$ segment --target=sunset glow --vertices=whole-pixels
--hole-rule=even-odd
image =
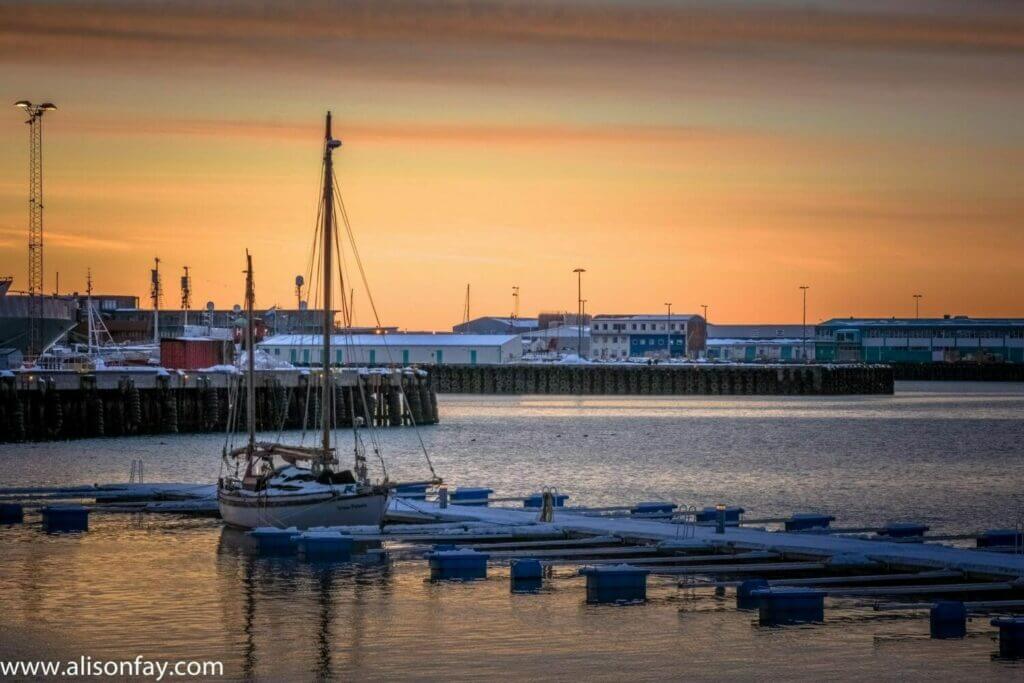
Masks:
[[[799,322],[801,284],[809,284],[809,320],[845,315],[911,315],[919,291],[922,314],[1024,315],[1019,293],[1024,272],[1024,13],[1015,3],[885,2],[615,2],[461,3],[399,0],[303,4],[302,11],[256,9],[248,3],[74,3],[0,3],[0,56],[6,100],[55,101],[60,108],[45,122],[46,289],[82,290],[90,267],[99,292],[146,295],[153,256],[167,269],[165,305],[175,305],[181,265],[191,266],[195,300],[225,307],[241,302],[245,248],[255,254],[258,305],[293,305],[292,280],[306,268],[312,238],[324,110],[335,112],[338,176],[384,322],[414,329],[446,329],[460,320],[466,283],[472,283],[474,314],[508,314],[513,284],[521,287],[521,310],[576,309],[575,267],[583,265],[588,312],[659,312],[667,300],[682,314],[708,303],[715,322]],[[11,105],[0,119],[0,272],[24,287],[27,141],[21,114]],[[370,311],[356,296],[356,322],[370,323]]]

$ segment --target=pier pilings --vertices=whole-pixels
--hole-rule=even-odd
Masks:
[[[225,431],[230,420],[237,430],[245,430],[245,391],[240,389],[241,376],[222,373],[168,373],[107,370],[95,373],[56,372],[22,373],[0,378],[0,442],[43,441],[109,436]],[[345,368],[335,373],[334,388],[335,423],[342,427],[370,423],[378,427],[434,424],[438,422],[436,393],[429,374],[422,371],[376,370],[368,372]],[[291,370],[287,371],[258,371],[256,378],[256,429],[263,431],[302,428],[318,429],[322,373]]]
[[[893,393],[893,370],[886,365],[771,365],[653,364],[533,365],[520,364],[482,366],[460,365],[440,365],[430,369],[438,393],[503,394],[621,395],[847,395]]]

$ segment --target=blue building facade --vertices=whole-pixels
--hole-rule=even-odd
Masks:
[[[620,360],[630,358],[641,358],[698,357],[705,351],[707,334],[705,321],[701,316],[690,314],[674,314],[670,316],[666,314],[597,315],[592,319],[590,328],[591,342],[591,359]]]

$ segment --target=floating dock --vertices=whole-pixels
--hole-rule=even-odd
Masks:
[[[470,505],[445,504],[451,497],[440,494],[438,502],[393,498],[385,525],[309,529],[265,527],[245,533],[225,533],[243,552],[301,563],[378,563],[401,559],[421,566],[424,579],[433,582],[507,581],[511,593],[540,601],[553,590],[578,590],[581,602],[638,608],[648,602],[648,584],[653,582],[657,595],[651,599],[673,609],[713,590],[717,612],[729,590],[734,594],[737,617],[771,629],[798,624],[803,630],[835,619],[850,620],[850,610],[858,610],[857,620],[893,619],[892,611],[901,609],[918,629],[921,637],[948,641],[973,636],[983,621],[994,627],[989,636],[998,647],[992,658],[1019,660],[1024,652],[1024,545],[1007,552],[993,550],[991,531],[955,539],[975,538],[978,548],[953,547],[936,542],[950,537],[926,536],[924,524],[915,526],[916,543],[887,536],[851,537],[827,526],[832,516],[818,515],[820,526],[799,531],[744,528],[742,519],[726,524],[726,506],[716,506],[717,520],[697,523],[698,509],[651,502],[605,508],[555,508],[548,492],[540,509],[489,506],[500,498]],[[24,500],[29,515],[8,515],[0,520],[0,535],[10,524],[38,524],[41,534],[90,534],[89,513],[120,512],[207,513],[216,506],[214,485],[128,483],[89,487],[0,489],[0,501]],[[53,504],[52,499],[95,498],[93,506]],[[672,508],[664,519],[644,517],[655,506]],[[996,530],[998,539],[1022,529]],[[629,509],[630,517],[605,514]],[[507,499],[527,503],[530,495]],[[786,517],[807,521],[809,514]],[[913,610],[928,611],[927,620]],[[892,523],[874,531],[897,528]]]
[[[774,531],[728,526],[719,534],[715,526],[657,520],[596,516],[555,508],[550,524],[564,534],[603,538],[614,537],[618,542],[665,549],[709,550],[749,553],[771,553],[776,562],[755,566],[754,573],[773,566],[786,571],[793,569],[778,564],[800,562],[820,568],[848,569],[854,566],[924,571],[949,569],[958,573],[950,576],[976,575],[992,578],[1013,579],[1016,587],[1024,591],[1024,554],[1002,553],[922,542],[910,543],[849,537],[823,533]],[[391,518],[404,521],[469,522],[521,527],[537,522],[537,512],[523,509],[449,505],[445,510],[432,502],[393,500]],[[699,574],[707,572],[708,567],[690,567],[690,573]],[[745,561],[757,561],[764,556],[747,554]],[[730,573],[719,567],[708,573]]]
[[[487,543],[493,561],[532,557],[552,566],[583,563],[628,562],[646,566],[654,574],[702,576],[729,576],[764,575],[785,584],[787,574],[819,571],[840,576],[859,575],[864,584],[913,577],[931,583],[946,579],[951,591],[965,591],[965,580],[995,582],[980,590],[1024,593],[1024,544],[1006,548],[987,546],[987,531],[972,535],[927,536],[923,524],[914,540],[883,535],[891,525],[875,529],[876,536],[845,535],[849,530],[821,528],[798,531],[743,527],[743,520],[731,524],[694,522],[699,513],[695,508],[677,510],[674,516],[662,519],[606,514],[607,508],[551,508],[548,521],[538,519],[544,512],[525,507],[496,507],[495,500],[529,500],[530,495],[511,499],[490,499],[491,505],[457,505],[398,497],[391,500],[384,531],[374,527],[355,527],[342,530],[358,540],[435,543],[446,542]],[[128,483],[62,488],[0,488],[0,500],[38,508],[56,501],[95,501],[91,508],[95,512],[150,512],[217,515],[215,484]],[[976,539],[977,549],[945,544],[945,540]],[[810,585],[816,580],[788,579],[789,585]],[[820,579],[821,584],[842,583],[842,579]],[[636,504],[620,508],[645,510]],[[933,587],[920,592],[935,592]]]

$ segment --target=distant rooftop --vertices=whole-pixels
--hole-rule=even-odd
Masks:
[[[973,318],[966,316],[945,316],[941,318],[834,318],[817,324],[818,327],[845,327],[849,326],[864,327],[890,327],[894,326],[909,327],[1003,327],[1010,326],[1015,327],[1024,326],[1024,318]]]
[[[669,317],[666,311],[665,313],[645,314],[599,314],[594,316],[594,320],[607,319],[647,320],[655,319],[656,320],[665,320]],[[673,312],[670,317],[674,320],[683,320],[700,317],[698,314],[680,313]]]
[[[455,347],[478,346],[500,346],[520,338],[516,335],[501,334],[497,335],[463,334],[453,333],[421,334],[390,333],[392,334],[367,334],[331,335],[331,345],[340,348],[347,346],[424,346],[431,347],[444,346]],[[303,346],[318,345],[322,343],[322,335],[274,335],[263,340],[260,345],[271,346]]]
[[[580,332],[578,325],[559,325],[551,328],[531,330],[523,333],[519,336],[529,339],[550,338],[578,337]],[[585,336],[589,336],[591,327],[585,325],[582,331]]]
[[[518,317],[520,318],[505,317],[487,316],[488,319],[495,320],[514,327],[535,328],[538,324],[538,318],[528,318]]]
[[[523,317],[514,318],[510,316],[481,316],[472,319],[465,323],[460,323],[457,327],[483,321],[495,321],[512,327],[535,328],[539,325],[537,318]]]

